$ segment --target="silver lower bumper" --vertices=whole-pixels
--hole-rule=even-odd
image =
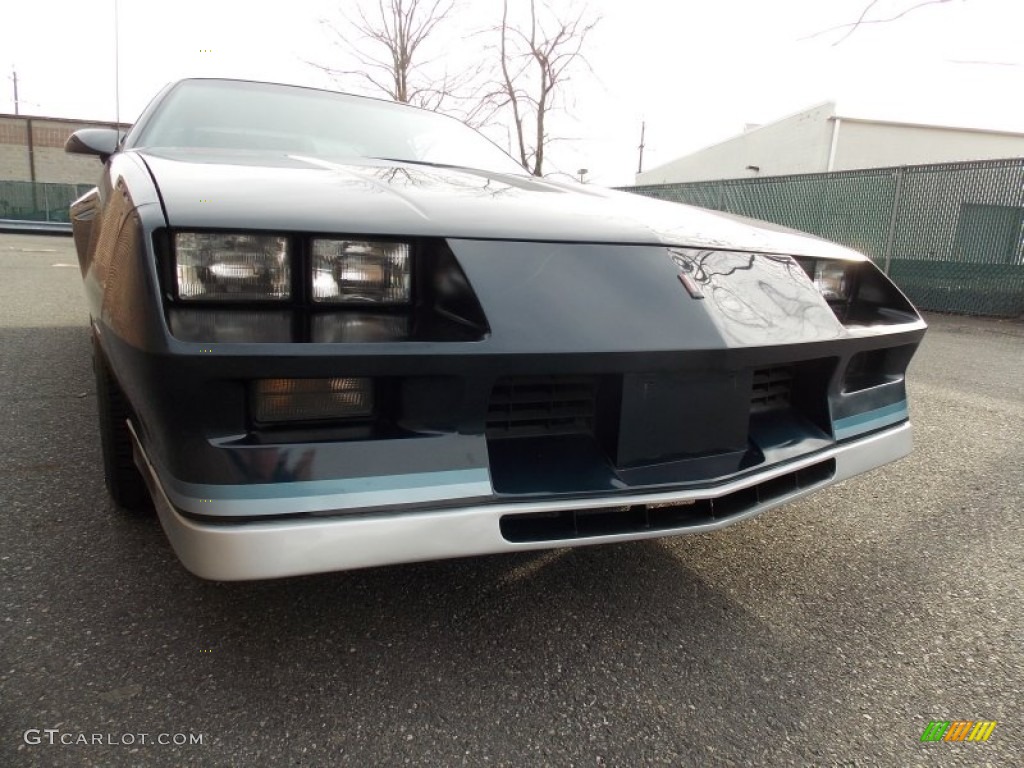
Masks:
[[[475,555],[627,541],[716,530],[905,456],[912,448],[912,426],[907,422],[861,439],[844,443],[820,453],[713,488],[663,493],[642,493],[575,500],[479,504],[431,511],[339,517],[228,524],[206,524],[181,515],[171,503],[141,444],[135,440],[136,460],[150,488],[163,528],[183,565],[199,577],[215,580],[246,580],[270,578]],[[638,504],[659,504],[720,497],[831,458],[835,461],[835,475],[830,479],[753,506],[725,519],[697,522],[677,528],[551,541],[510,542],[502,536],[499,525],[502,516],[524,513],[549,512],[583,507],[590,509]]]

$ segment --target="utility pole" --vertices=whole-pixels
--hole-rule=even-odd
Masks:
[[[14,96],[14,114],[19,116],[19,106],[18,83],[18,78],[16,70],[12,65],[13,90]]]
[[[645,144],[645,121],[642,121],[640,142],[639,147],[639,157],[637,174],[642,173],[643,155]]]
[[[115,116],[116,130],[120,131],[119,89],[119,25],[118,0],[114,0],[114,11],[115,63]]]

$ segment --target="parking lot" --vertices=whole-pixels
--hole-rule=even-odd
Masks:
[[[652,542],[424,564],[259,583],[208,583],[192,577],[177,562],[154,517],[133,517],[113,508],[103,489],[85,304],[71,238],[0,234],[0,590],[0,765],[355,765],[629,766],[646,765],[992,765],[1024,765],[1024,538],[1020,521],[1024,501],[1024,322],[936,317],[909,374],[916,447],[910,458],[720,533]],[[987,743],[920,743],[929,720],[997,720]],[[24,736],[30,730],[102,736],[101,743],[65,744]],[[158,735],[200,737],[202,744],[155,744]]]

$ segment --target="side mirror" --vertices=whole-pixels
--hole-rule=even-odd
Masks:
[[[104,162],[116,152],[122,135],[118,130],[111,128],[89,128],[76,131],[68,138],[65,144],[65,152],[72,154],[82,154],[98,156]]]

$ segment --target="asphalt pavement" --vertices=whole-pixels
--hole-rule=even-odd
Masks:
[[[257,583],[214,584],[195,579],[178,564],[156,520],[115,510],[103,490],[85,305],[71,239],[0,234],[0,766],[397,766],[808,766],[1024,766],[1024,533],[1024,322],[934,316],[909,380],[916,447],[910,458],[718,533],[642,543],[432,563]],[[986,743],[922,743],[919,738],[930,720],[994,720],[999,723]]]

